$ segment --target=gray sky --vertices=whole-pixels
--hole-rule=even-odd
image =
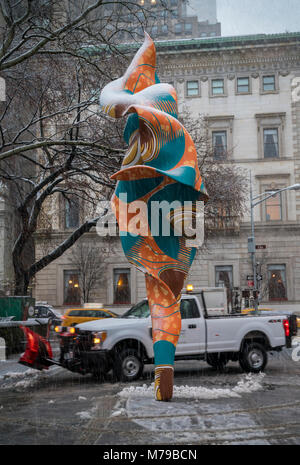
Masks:
[[[264,33],[300,32],[300,0],[217,0],[217,17],[221,25],[222,36],[241,35]]]

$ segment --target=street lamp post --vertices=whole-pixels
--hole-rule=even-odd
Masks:
[[[257,293],[258,289],[257,282],[257,277],[256,254],[255,234],[254,219],[254,207],[258,205],[272,197],[274,197],[280,193],[284,191],[291,190],[300,190],[300,184],[295,184],[275,191],[265,192],[254,197],[253,196],[252,178],[252,174],[250,170],[250,195],[251,229],[251,237],[248,238],[248,250],[251,255],[252,266],[253,274],[253,279],[254,303],[255,313],[258,309],[258,304]]]
[[[255,239],[254,222],[254,214],[253,197],[252,178],[252,174],[250,170],[250,200],[251,222],[251,236],[248,240],[248,249],[251,255],[252,266],[253,278],[253,287],[254,294],[257,290],[257,284],[256,263],[256,257],[255,253],[256,249]],[[254,305],[255,311],[257,311],[258,307],[256,298],[254,298]]]

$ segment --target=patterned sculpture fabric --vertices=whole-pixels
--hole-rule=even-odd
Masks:
[[[177,118],[177,96],[174,87],[168,84],[159,83],[156,73],[156,52],[154,43],[146,32],[144,43],[132,61],[124,76],[108,84],[101,92],[100,105],[105,112],[113,118],[128,117],[124,133],[124,138],[129,147],[124,158],[121,170],[111,177],[118,181],[112,204],[118,223],[123,250],[129,262],[145,273],[147,293],[152,319],[152,329],[156,370],[155,387],[157,400],[169,400],[172,396],[172,377],[175,351],[181,328],[180,301],[182,287],[196,253],[196,248],[185,246],[185,238],[175,234],[177,209],[171,214],[160,214],[158,230],[157,222],[153,222],[154,214],[157,221],[157,208],[152,209],[151,205],[164,201],[171,203],[176,200],[182,208],[184,201],[207,200],[207,194],[199,171],[195,146],[189,134]],[[148,207],[139,213],[139,218],[144,231],[139,234],[132,230],[131,223],[138,211],[130,208],[136,201],[143,202]],[[167,228],[171,231],[169,235],[162,234]],[[161,375],[164,366],[167,370]]]

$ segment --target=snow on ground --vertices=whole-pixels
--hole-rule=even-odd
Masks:
[[[144,438],[152,444],[166,443],[171,444],[211,443],[216,444],[243,444],[246,438],[250,444],[268,444],[264,430],[256,423],[255,419],[245,408],[243,397],[257,391],[263,390],[263,380],[265,375],[261,373],[257,375],[249,374],[243,375],[236,385],[223,388],[210,388],[202,386],[174,386],[172,402],[157,402],[154,398],[154,385],[133,386],[127,387],[119,393],[119,399],[111,415],[111,419],[120,419],[125,416],[131,421],[143,428],[139,434],[145,434]]]
[[[243,377],[234,388],[207,388],[200,386],[174,386],[173,393],[173,399],[181,398],[198,399],[214,399],[230,397],[239,397],[244,393],[249,393],[263,389],[262,388],[262,381],[265,375],[264,373],[257,374],[259,375],[248,374]],[[119,394],[119,396],[127,398],[132,397],[154,397],[154,382],[150,386],[145,384],[141,387],[137,386],[132,386],[124,388]]]
[[[89,420],[95,417],[95,413],[96,415],[97,407],[95,406],[91,408],[91,409],[83,411],[78,412],[74,415],[76,415],[82,420]]]
[[[22,365],[14,365],[14,371],[10,371],[9,369],[5,369],[5,362],[1,362],[0,387],[0,389],[4,389],[11,388],[18,390],[25,390],[28,388],[32,387],[50,373],[54,373],[58,367],[54,366],[49,368],[49,370],[38,371],[37,369],[26,368]],[[7,367],[13,365],[10,363],[6,363]]]
[[[0,388],[4,389],[8,387],[12,387],[18,390],[22,390],[35,385],[38,380],[43,376],[43,374],[33,369],[28,368],[26,371],[20,372],[12,372],[10,371],[1,376],[0,380],[3,381]]]

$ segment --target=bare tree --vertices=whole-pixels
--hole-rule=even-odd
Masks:
[[[129,28],[126,15],[133,15],[140,24],[146,25],[152,19],[145,7],[135,1],[81,0],[52,1],[40,0],[0,0],[0,14],[3,20],[0,24],[0,34],[2,41],[0,51],[0,72],[6,83],[7,95],[6,102],[0,102],[0,177],[7,187],[6,198],[16,218],[16,233],[12,253],[12,259],[15,277],[15,295],[26,295],[30,283],[35,274],[59,257],[83,235],[95,226],[99,218],[97,207],[99,200],[110,197],[115,185],[110,179],[110,175],[119,169],[124,147],[121,137],[122,125],[111,125],[105,116],[100,113],[98,107],[98,93],[107,82],[120,75],[120,67],[125,69],[130,57],[121,54],[118,46],[118,33]],[[233,177],[232,167],[217,165],[211,156],[205,156],[205,166],[201,167],[211,198],[212,211],[218,203],[236,213],[241,211],[241,196],[237,195],[242,185],[239,177]],[[66,232],[64,240],[57,242],[50,240],[53,220],[61,225],[60,209],[52,205],[64,204],[71,205],[76,201],[85,213],[81,215],[79,226]],[[40,257],[35,256],[34,237],[39,229],[44,235],[44,252]],[[188,130],[198,129],[194,121],[190,121],[186,126]],[[199,143],[200,155],[203,148],[200,139]]]
[[[88,303],[90,300],[92,292],[105,281],[106,277],[105,272],[105,265],[103,259],[103,255],[101,247],[90,244],[85,244],[80,241],[72,248],[71,255],[71,261],[79,272],[79,287],[82,299],[84,303]]]
[[[26,294],[30,281],[36,273],[60,256],[97,223],[98,217],[95,209],[98,201],[114,189],[114,184],[110,180],[110,174],[120,167],[122,146],[118,132],[112,131],[105,117],[98,113],[98,97],[100,89],[118,73],[117,69],[129,61],[117,50],[118,33],[126,27],[125,15],[129,13],[135,15],[142,10],[144,21],[148,12],[134,1],[78,0],[59,1],[23,0],[0,0],[0,34],[2,41],[0,52],[0,72],[6,83],[7,95],[6,102],[1,102],[0,127],[0,176],[8,187],[6,199],[15,213],[18,230],[12,252],[12,258],[15,276],[15,294]],[[49,199],[59,197],[70,203],[75,197],[90,214],[87,220],[83,216],[80,226],[69,234],[61,244],[57,244],[42,257],[36,260],[34,254],[34,237],[39,225],[43,226],[46,245],[47,234],[44,225]]]
[[[222,153],[216,153],[209,136],[209,123],[206,115],[200,114],[193,117],[184,105],[181,112],[181,120],[191,135],[197,150],[200,172],[209,195],[209,199],[205,207],[205,226],[206,236],[210,237],[224,233],[238,231],[240,222],[244,214],[247,209],[246,204],[248,193],[248,182],[246,177],[246,173],[235,164],[230,152],[226,150]]]

